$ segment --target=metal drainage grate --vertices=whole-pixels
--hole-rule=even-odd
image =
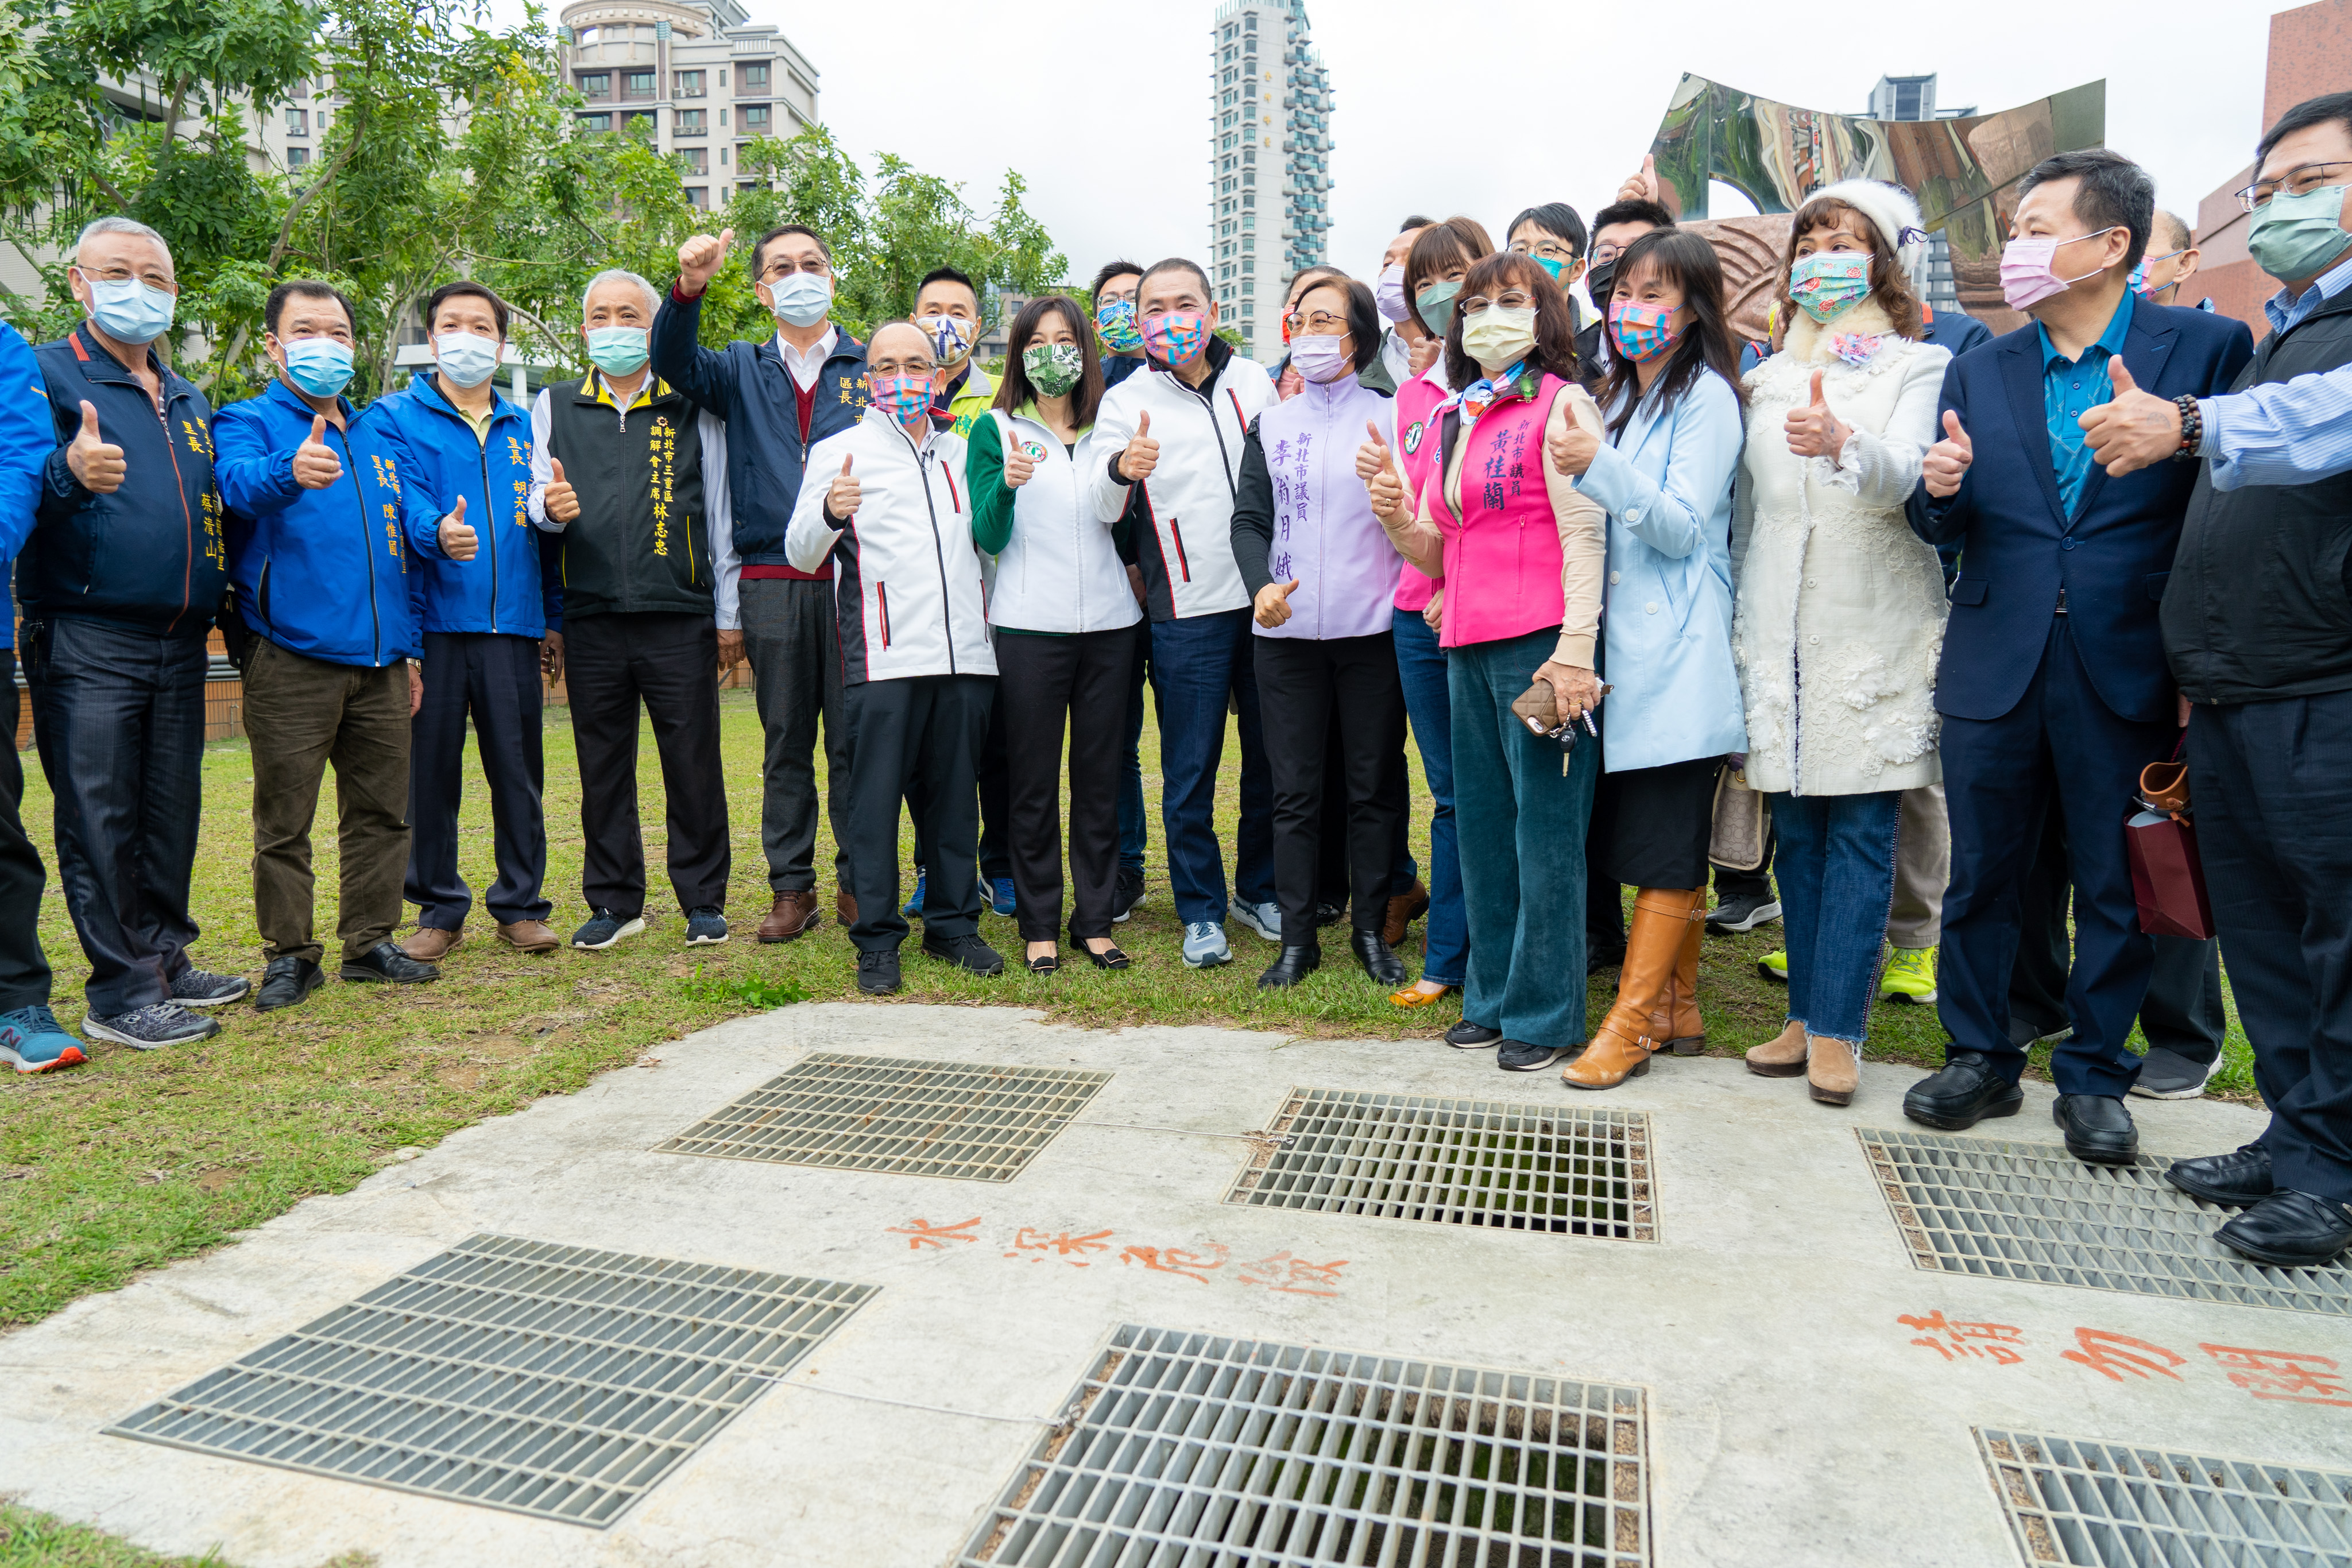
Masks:
[[[2197,1202],[2163,1180],[2164,1161],[2143,1155],[2134,1166],[2109,1167],[2078,1162],[2057,1146],[1898,1131],[1858,1130],[1862,1146],[1919,1269],[2336,1315],[2352,1315],[2352,1268],[2282,1269],[2247,1262],[2211,1238],[2231,1211]]]
[[[1549,1377],[1127,1325],[1079,1388],[1074,1416],[1042,1440],[957,1561],[966,1568],[1175,1568],[1223,1563],[1437,1565],[1464,1568],[1595,1568],[1649,1563],[1645,1414],[1639,1388],[1559,1381]]]
[[[2196,1455],[2186,1451],[1979,1428],[1978,1442],[2027,1563],[2110,1568],[2168,1568],[2174,1564],[2217,1568],[2346,1568],[2352,1563],[2352,1474]]]
[[[1643,1113],[1334,1090],[1296,1090],[1269,1131],[1267,1145],[1226,1195],[1228,1203],[1642,1241],[1656,1239],[1648,1158],[1649,1124]]]
[[[605,1527],[837,1327],[877,1288],[479,1235],[105,1429],[111,1434],[575,1523]]]
[[[656,1152],[994,1182],[1010,1181],[1091,1099],[1111,1075],[1074,1070],[962,1063],[818,1052],[656,1148]]]

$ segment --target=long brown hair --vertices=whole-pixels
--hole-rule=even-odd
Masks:
[[[1573,384],[1579,381],[1579,364],[1570,308],[1566,295],[1545,269],[1530,256],[1504,251],[1481,258],[1472,266],[1462,285],[1445,341],[1447,375],[1453,387],[1466,387],[1486,374],[1463,346],[1465,314],[1458,301],[1477,295],[1494,296],[1508,286],[1519,287],[1529,295],[1536,308],[1536,347],[1528,357],[1528,369],[1552,375]]]
[[[1826,228],[1848,227],[1871,240],[1870,298],[1883,308],[1898,335],[1915,341],[1924,337],[1923,312],[1896,252],[1868,215],[1837,198],[1817,197],[1802,205],[1792,220],[1780,277],[1776,301],[1782,308],[1778,326],[1783,337],[1796,307],[1789,293],[1799,242],[1811,233]]]
[[[1049,314],[1059,314],[1074,333],[1083,356],[1080,379],[1070,392],[1072,425],[1081,430],[1092,424],[1106,389],[1093,331],[1079,306],[1066,295],[1054,294],[1035,298],[1021,309],[1008,335],[1006,367],[991,406],[1011,413],[1039,398],[1026,373],[1021,356]]]
[[[1724,278],[1720,261],[1710,241],[1695,231],[1675,228],[1653,230],[1635,238],[1619,256],[1612,276],[1612,294],[1646,267],[1654,269],[1664,282],[1680,289],[1691,315],[1691,325],[1678,337],[1651,390],[1661,418],[1701,375],[1712,371],[1723,377],[1743,406],[1746,399],[1738,378],[1738,350],[1727,319]],[[1608,379],[1597,400],[1604,410],[1622,393],[1624,403],[1611,424],[1611,434],[1621,436],[1643,400],[1635,363],[1612,345]],[[1611,305],[1602,302],[1605,323]]]
[[[1413,320],[1428,332],[1433,329],[1421,316],[1416,295],[1434,276],[1458,265],[1467,267],[1495,253],[1495,248],[1486,229],[1473,218],[1458,215],[1424,228],[1411,246],[1404,265],[1405,302]]]

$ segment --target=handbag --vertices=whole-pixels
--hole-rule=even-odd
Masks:
[[[2214,936],[2215,928],[2192,823],[2185,763],[2179,760],[2180,743],[2177,743],[2173,758],[2147,765],[2140,776],[2139,810],[2126,823],[2126,847],[2141,930],[2146,934],[2204,940]]]
[[[1743,768],[1727,762],[1719,773],[1715,792],[1708,858],[1712,864],[1731,872],[1754,872],[1765,862],[1771,820],[1768,797],[1748,786]]]

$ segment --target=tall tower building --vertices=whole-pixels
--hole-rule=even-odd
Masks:
[[[1870,118],[1892,120],[1922,120],[1971,117],[1975,108],[1938,108],[1936,99],[1937,76],[1931,73],[1923,76],[1882,77],[1871,91],[1867,113]],[[1958,313],[1960,307],[1945,234],[1940,229],[1931,234],[1924,277],[1912,280],[1931,309]]]
[[[1278,316],[1286,285],[1297,271],[1325,260],[1328,217],[1331,93],[1328,71],[1311,43],[1304,0],[1222,0],[1213,29],[1210,268],[1223,322],[1242,333],[1253,358],[1274,355],[1282,342]]]

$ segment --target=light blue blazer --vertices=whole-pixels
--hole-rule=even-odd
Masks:
[[[1613,689],[1602,706],[1605,768],[1612,774],[1746,751],[1744,708],[1732,652],[1733,598],[1728,553],[1734,484],[1743,446],[1745,420],[1731,383],[1710,371],[1700,375],[1662,420],[1652,399],[1638,406],[1622,435],[1602,446],[1576,486],[1610,514],[1602,618],[1603,678]],[[1612,424],[1622,402],[1602,410],[1604,423]]]

